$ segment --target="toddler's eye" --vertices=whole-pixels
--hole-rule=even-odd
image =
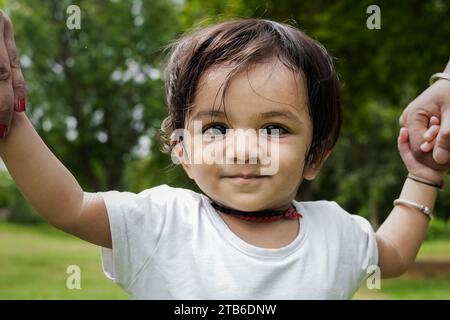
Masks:
[[[214,124],[209,126],[208,126],[202,130],[203,135],[218,136],[225,134],[226,134],[226,130],[227,128],[222,125],[218,124]]]
[[[285,133],[288,133],[288,131],[282,127],[278,125],[269,125],[264,128],[261,130],[266,130],[265,134],[266,133],[268,135],[273,135],[271,136],[277,135],[279,136]]]

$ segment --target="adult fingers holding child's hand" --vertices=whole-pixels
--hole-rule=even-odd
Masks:
[[[401,128],[398,139],[398,148],[402,159],[409,173],[413,174],[415,176],[423,179],[427,181],[433,182],[438,184],[442,182],[443,177],[445,170],[436,170],[418,161],[415,156],[414,156],[410,146],[410,139],[409,130],[405,128]]]
[[[440,164],[447,164],[447,168],[449,168],[450,156],[450,81],[446,80],[440,80],[440,85],[446,86],[447,90],[447,99],[443,103],[441,113],[442,111],[440,129],[437,136],[436,141],[435,147],[433,150],[433,157],[436,162]],[[435,83],[438,84],[439,81]]]
[[[0,139],[5,137],[10,128],[14,110],[20,112],[26,110],[26,91],[24,79],[20,66],[20,59],[15,44],[12,23],[9,17],[4,12],[0,10]]]
[[[411,147],[411,149],[416,159],[430,167],[439,170],[450,167],[450,81],[446,80],[438,80],[414,100],[408,106],[403,112],[400,118],[400,126],[408,129]],[[433,115],[440,117],[440,129],[432,152],[423,152],[421,146],[425,141],[424,134],[428,128],[429,120]],[[450,62],[446,70],[450,68]]]
[[[12,22],[8,16],[4,15],[5,19],[4,40],[8,55],[10,63],[11,70],[12,84],[14,92],[14,107],[15,111],[21,112],[26,110],[26,89],[25,82],[20,65],[20,59],[18,51],[16,46],[15,41]]]
[[[434,148],[436,140],[436,138],[439,132],[440,128],[440,121],[438,117],[432,116],[430,119],[428,128],[423,135],[425,142],[420,145],[421,150],[424,152],[430,152]]]

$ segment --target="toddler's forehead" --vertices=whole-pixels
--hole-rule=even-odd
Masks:
[[[261,100],[261,103],[266,103],[260,99],[279,103],[298,106],[302,108],[306,107],[308,102],[308,94],[303,74],[299,71],[295,71],[286,67],[279,60],[273,60],[262,63],[259,63],[246,66],[243,70],[233,75],[228,84],[228,88],[225,88],[227,77],[234,67],[229,65],[215,65],[204,72],[201,76],[197,86],[192,107],[191,112],[199,108],[203,108],[207,107],[216,109],[223,108],[221,99],[225,89],[225,103],[234,102],[241,104]]]

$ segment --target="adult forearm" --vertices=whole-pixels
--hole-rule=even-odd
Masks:
[[[15,113],[10,134],[5,140],[0,140],[0,156],[21,192],[34,209],[48,222],[62,229],[66,229],[76,217],[82,205],[83,199],[83,191],[74,177],[53,154],[38,135],[26,115],[22,113]]]
[[[385,275],[390,276],[391,274],[395,276],[404,272],[414,261],[426,234],[429,218],[417,209],[402,205],[397,205],[393,209],[389,216],[377,231],[377,237],[384,247],[384,251],[380,257],[380,267],[383,272],[382,264],[385,268]],[[436,188],[425,185],[414,181],[410,179],[406,179],[401,193],[399,198],[412,201],[419,204],[423,204],[433,210],[437,193]],[[392,261],[391,257],[396,257],[398,261]]]

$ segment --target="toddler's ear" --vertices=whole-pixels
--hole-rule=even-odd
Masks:
[[[173,153],[177,159],[178,161],[182,166],[186,173],[189,177],[191,179],[193,179],[190,161],[185,151],[184,142],[181,140],[177,142],[173,148]]]
[[[317,161],[316,162],[309,165],[310,166],[305,166],[303,173],[303,178],[307,180],[314,180],[319,172],[321,168],[331,153],[332,149],[328,149],[330,150],[326,151],[322,158]]]

